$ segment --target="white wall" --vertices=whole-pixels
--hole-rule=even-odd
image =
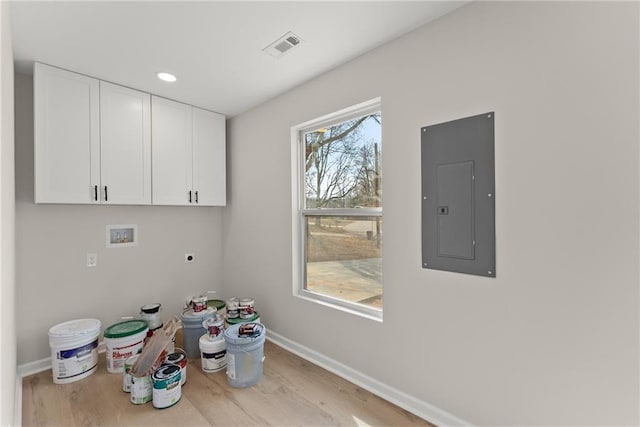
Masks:
[[[15,243],[14,158],[14,77],[10,19],[8,2],[0,2],[0,243],[0,341],[2,345],[0,356],[0,425],[8,425],[14,423],[14,408],[16,369],[16,338],[14,301],[15,297],[15,276],[14,259]]]
[[[224,283],[238,295],[252,295],[267,326],[275,332],[472,423],[482,425],[623,425],[639,423],[639,211],[638,2],[475,2],[229,121],[231,203],[224,213]],[[290,126],[381,95],[383,104],[384,284],[384,323],[367,320],[292,297],[290,159]],[[420,127],[427,125],[495,110],[497,279],[421,269],[420,247]]]
[[[47,331],[52,326],[63,321],[92,316],[101,320],[104,328],[128,315],[138,315],[141,305],[159,301],[163,306],[163,319],[180,312],[186,297],[209,290],[221,291],[222,249],[221,208],[209,207],[110,206],[37,205],[33,204],[33,77],[16,74],[16,255],[18,364],[50,357]],[[138,224],[139,246],[124,248],[106,248],[106,225]],[[89,252],[98,254],[97,268],[86,268],[86,256]],[[191,264],[184,264],[185,252],[194,252],[197,260]]]

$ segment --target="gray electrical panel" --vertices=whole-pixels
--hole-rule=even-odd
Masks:
[[[494,165],[494,112],[483,114],[421,128],[422,162],[422,267],[492,277],[496,277],[495,246],[495,188]]]

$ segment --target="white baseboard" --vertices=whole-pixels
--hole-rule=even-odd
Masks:
[[[341,377],[392,403],[440,427],[449,426],[471,426],[472,424],[457,417],[435,406],[400,391],[328,357],[269,330],[266,338],[275,344]]]

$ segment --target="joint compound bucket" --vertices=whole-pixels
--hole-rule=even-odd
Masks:
[[[143,320],[134,319],[136,320],[129,320],[117,323],[106,328],[104,332],[104,340],[106,348],[106,353],[107,371],[110,373],[123,373],[125,360],[141,352],[144,345],[144,340],[147,336],[148,330],[147,322]]]
[[[215,318],[216,314],[216,309],[213,307],[208,307],[207,309],[196,313],[193,309],[187,309],[182,313],[181,318],[183,329],[183,346],[188,359],[195,359],[200,357],[199,344],[199,338],[207,332],[203,325],[203,321],[210,318]]]
[[[264,343],[266,335],[266,329],[263,325],[255,323],[254,330],[256,334],[249,336],[240,335],[240,328],[248,324],[244,323],[230,326],[224,333],[227,355],[227,378],[230,386],[239,388],[253,386],[261,379],[264,357]]]
[[[88,376],[96,370],[98,361],[98,340],[102,323],[96,319],[80,319],[66,322],[51,327],[48,332],[51,351],[53,380],[57,384],[64,384],[79,380]]]
[[[171,364],[164,364],[152,375],[153,385],[153,407],[160,409],[171,407],[181,399],[181,370],[179,366]]]
[[[167,364],[173,364],[178,365],[181,369],[181,385],[184,385],[187,379],[187,359],[186,354],[183,349],[175,349],[175,352],[168,354],[165,358],[164,362]]]
[[[212,339],[209,334],[200,336],[199,343],[201,354],[201,364],[203,372],[217,372],[225,368],[227,364],[226,359],[226,346],[224,337],[222,334]]]

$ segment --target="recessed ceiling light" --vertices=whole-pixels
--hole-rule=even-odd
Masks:
[[[177,79],[174,75],[169,73],[163,72],[159,72],[158,74],[157,72],[157,77],[162,80],[168,82],[175,82]]]

